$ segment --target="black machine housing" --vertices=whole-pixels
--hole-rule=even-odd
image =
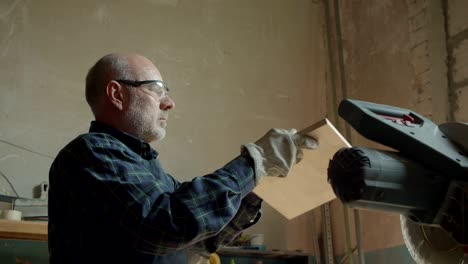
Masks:
[[[347,99],[340,102],[339,115],[364,137],[389,147],[394,150],[381,150],[363,147],[344,148],[338,151],[330,162],[328,170],[328,179],[337,197],[353,208],[387,211],[402,214],[414,221],[423,225],[440,226],[460,244],[468,245],[468,165],[467,150],[453,142],[430,120],[410,110],[374,103]]]

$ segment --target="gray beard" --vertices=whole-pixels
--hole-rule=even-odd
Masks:
[[[158,126],[157,121],[152,120],[152,116],[148,114],[142,109],[135,105],[131,105],[128,112],[124,116],[123,121],[130,126],[130,130],[133,131],[133,135],[149,143],[150,142],[158,140],[162,140],[165,136],[166,133],[164,128]]]

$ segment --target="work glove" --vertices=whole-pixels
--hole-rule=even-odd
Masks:
[[[312,137],[305,135],[297,134],[295,129],[286,130],[284,129],[272,129],[261,138],[254,143],[250,143],[242,145],[241,152],[249,155],[253,158],[255,166],[255,182],[258,185],[264,176],[273,176],[286,177],[289,173],[293,165],[299,162],[303,158],[303,153],[302,149],[313,149],[317,148],[318,144],[317,140]]]

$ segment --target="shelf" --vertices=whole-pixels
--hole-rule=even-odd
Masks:
[[[299,252],[291,251],[281,251],[259,250],[253,250],[238,248],[222,248],[216,252],[218,255],[223,256],[251,257],[255,257],[273,259],[306,259],[310,256],[308,254]]]
[[[0,220],[0,239],[12,239],[23,240],[44,241],[48,241],[48,235],[47,222],[42,221],[18,221],[4,220]]]

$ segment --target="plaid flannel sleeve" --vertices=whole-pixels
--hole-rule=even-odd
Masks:
[[[200,253],[200,254],[216,252],[220,248],[229,244],[244,230],[248,228],[257,223],[261,216],[261,207],[262,201],[255,193],[249,193],[242,201],[240,207],[235,216],[224,229],[221,230],[218,234],[207,239],[195,245],[191,250],[195,251]]]
[[[133,237],[135,247],[140,251],[160,255],[165,254],[193,246],[202,241],[213,241],[207,247],[209,251],[215,250],[217,244],[224,243],[231,240],[240,229],[249,225],[253,215],[257,215],[259,209],[247,202],[248,196],[255,186],[252,162],[248,157],[240,156],[233,160],[222,168],[210,174],[183,183],[174,191],[174,185],[167,182],[168,175],[162,171],[158,176],[144,166],[140,157],[130,152],[118,144],[111,142],[105,145],[100,144],[83,150],[78,162],[82,164],[80,174],[88,179],[90,186],[100,186],[101,203],[106,203],[104,206],[113,212],[113,218],[119,221],[123,231]],[[206,240],[216,235],[220,237]]]

